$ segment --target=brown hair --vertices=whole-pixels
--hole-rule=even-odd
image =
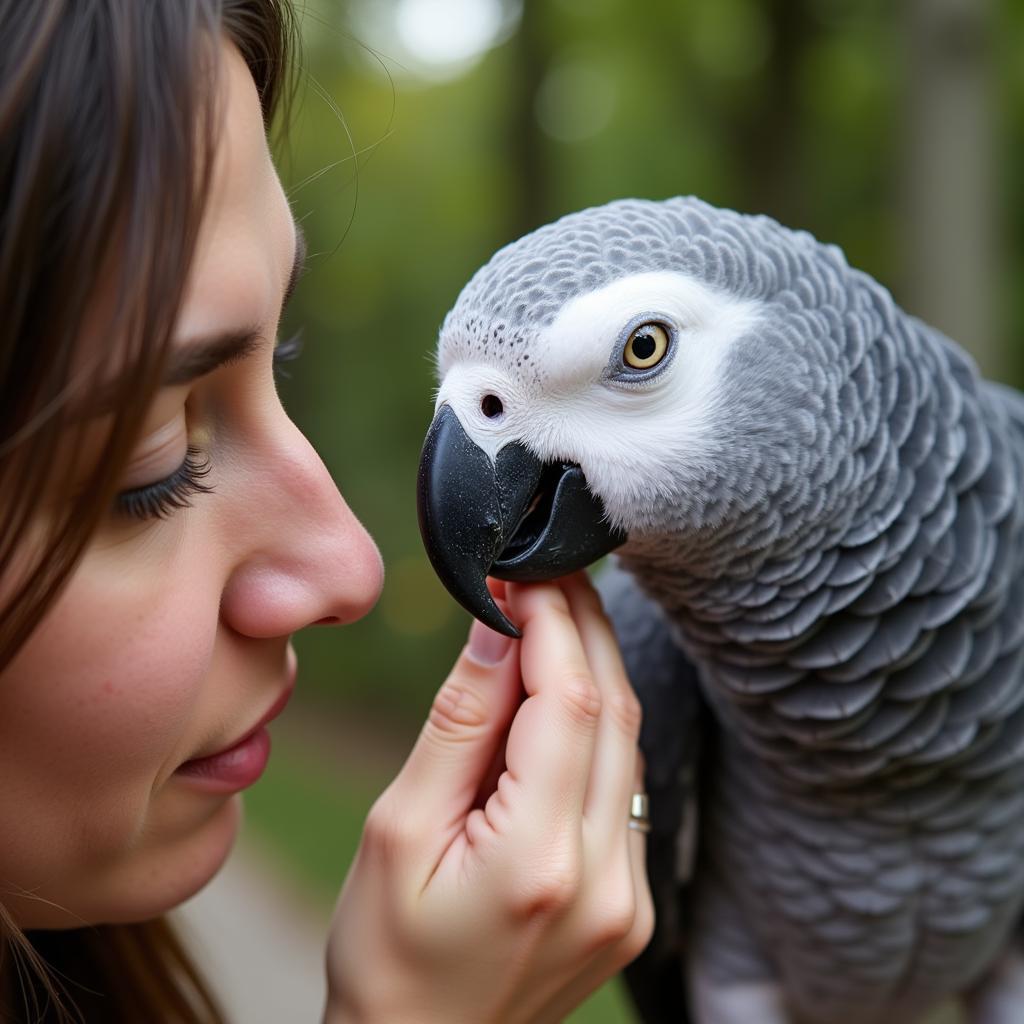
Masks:
[[[295,30],[287,0],[36,0],[0,4],[0,539],[0,672],[11,661],[67,581],[109,505],[147,408],[159,383],[203,208],[214,141],[212,76],[216,73],[216,41],[223,32],[239,48],[256,82],[268,127],[279,101],[290,93],[289,59]],[[86,1020],[200,1022],[220,1018],[187,958],[164,921],[23,936],[0,905],[0,1019],[63,1019],[56,983],[37,970],[41,956],[69,981],[63,987]],[[68,484],[84,431],[74,429],[79,403],[113,381],[113,399],[102,451],[85,483]]]

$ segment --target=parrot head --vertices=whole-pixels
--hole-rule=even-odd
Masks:
[[[437,363],[440,386],[419,466],[418,507],[422,537],[435,570],[456,599],[489,626],[512,636],[519,633],[492,600],[484,578],[531,580],[555,578],[581,568],[623,543],[654,545],[712,536],[749,519],[771,496],[800,485],[819,425],[822,397],[831,379],[828,324],[814,322],[814,296],[799,296],[799,283],[809,264],[826,262],[812,277],[819,292],[840,294],[841,253],[767,219],[718,210],[692,197],[658,202],[624,200],[570,215],[502,249],[468,282],[440,328]]]

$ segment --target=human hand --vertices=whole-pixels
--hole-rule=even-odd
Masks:
[[[415,747],[395,780],[375,803],[336,908],[328,946],[328,1022],[421,1022],[522,1024],[558,1020],[645,948],[653,927],[653,909],[644,868],[644,834],[627,827],[631,795],[642,788],[642,768],[637,748],[641,711],[627,679],[609,623],[584,573],[555,583],[499,586],[495,590],[523,631],[522,641],[508,641],[479,623],[436,699]]]

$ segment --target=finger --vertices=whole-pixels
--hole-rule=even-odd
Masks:
[[[638,916],[645,918],[652,916],[652,901],[646,869],[647,830],[636,826],[630,827],[631,817],[627,817],[627,835],[630,866],[637,900]],[[644,761],[642,755],[636,752],[632,786],[634,794],[646,793]]]
[[[473,803],[473,808],[483,808],[490,797],[496,791],[499,779],[506,769],[505,750],[505,743],[500,741],[496,748],[491,763],[482,779]]]
[[[482,780],[473,804],[474,808],[483,808],[490,797],[495,793],[500,778],[507,768],[506,761],[506,750],[507,732],[496,747],[494,756],[490,765]],[[520,689],[519,704],[527,697],[524,690]]]
[[[533,828],[545,828],[558,816],[580,820],[591,767],[596,733],[601,709],[599,691],[594,683],[582,642],[564,593],[553,584],[509,585],[508,594],[510,610],[524,632],[519,652],[523,686],[528,696],[513,719],[506,750],[507,769],[517,787],[528,795],[524,812],[530,816]]]
[[[587,997],[639,955],[650,941],[654,922],[653,904],[646,872],[646,834],[640,831],[628,828],[627,820],[622,823],[622,829],[628,836],[629,865],[627,871],[632,892],[633,915],[622,935],[608,934],[609,941],[593,955],[578,974],[565,986],[549,996],[539,1018],[552,1021],[561,1021]],[[631,783],[637,793],[644,791],[644,768],[642,756],[638,752],[634,759]],[[604,893],[614,890],[619,875],[615,872],[611,879],[601,886]]]
[[[623,857],[625,840],[622,824],[627,818],[634,785],[634,771],[641,720],[641,707],[629,682],[612,626],[605,615],[599,597],[585,574],[581,573],[562,581],[594,679],[602,694],[602,713],[598,728],[593,767],[584,805],[584,815],[600,848],[619,847]]]
[[[499,779],[505,770],[504,750],[498,749],[479,786],[472,805],[472,810],[484,808],[488,800],[496,791]]]
[[[635,915],[630,934],[626,937],[624,954],[628,963],[641,953],[650,940],[654,925],[654,905],[648,877],[646,857],[648,840],[646,830],[627,827],[630,864],[635,896]],[[634,793],[646,793],[644,758],[641,753],[637,752],[633,777]]]
[[[400,809],[411,835],[431,836],[431,842],[443,849],[461,827],[499,750],[520,701],[521,689],[516,649],[519,644],[475,621],[471,627],[469,641],[435,698],[428,717],[407,760],[389,790],[389,796]]]
[[[620,898],[628,898],[629,911],[618,918],[615,928],[609,931],[607,945],[591,963],[588,969],[590,984],[596,985],[619,971],[639,955],[649,942],[653,928],[653,903],[647,876],[646,861],[647,833],[643,828],[634,827],[638,824],[628,813],[618,825],[624,838],[625,858],[621,862],[615,859],[609,860],[609,876],[601,884],[601,890],[611,898],[611,894],[618,893]],[[643,756],[638,751],[634,754],[630,777],[631,792],[638,793],[645,792]]]

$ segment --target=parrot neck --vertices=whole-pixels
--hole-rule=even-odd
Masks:
[[[789,533],[765,530],[761,511],[750,511],[710,527],[691,527],[665,534],[648,533],[640,537],[631,536],[618,553],[622,563],[662,605],[675,611],[685,608],[696,611],[704,602],[717,607],[734,600],[741,601],[743,591],[799,571],[801,566],[820,555],[821,529],[813,524],[805,527],[796,522]]]
[[[834,500],[816,503],[820,515],[803,517],[810,529],[762,542],[756,519],[723,530],[634,537],[621,550],[621,562],[666,614],[690,660],[700,668],[702,688],[726,734],[742,747],[760,772],[787,785],[863,795],[889,785],[900,789],[890,800],[899,815],[916,813],[919,788],[945,778],[944,769],[969,764],[980,779],[1005,760],[1024,763],[1023,665],[1024,661],[1024,458],[1012,445],[1024,443],[1024,404],[999,392],[978,386],[971,367],[939,342],[921,334],[914,373],[896,374],[887,427],[870,447],[850,450],[859,478],[834,459]],[[998,738],[1003,746],[986,761],[986,752]]]

